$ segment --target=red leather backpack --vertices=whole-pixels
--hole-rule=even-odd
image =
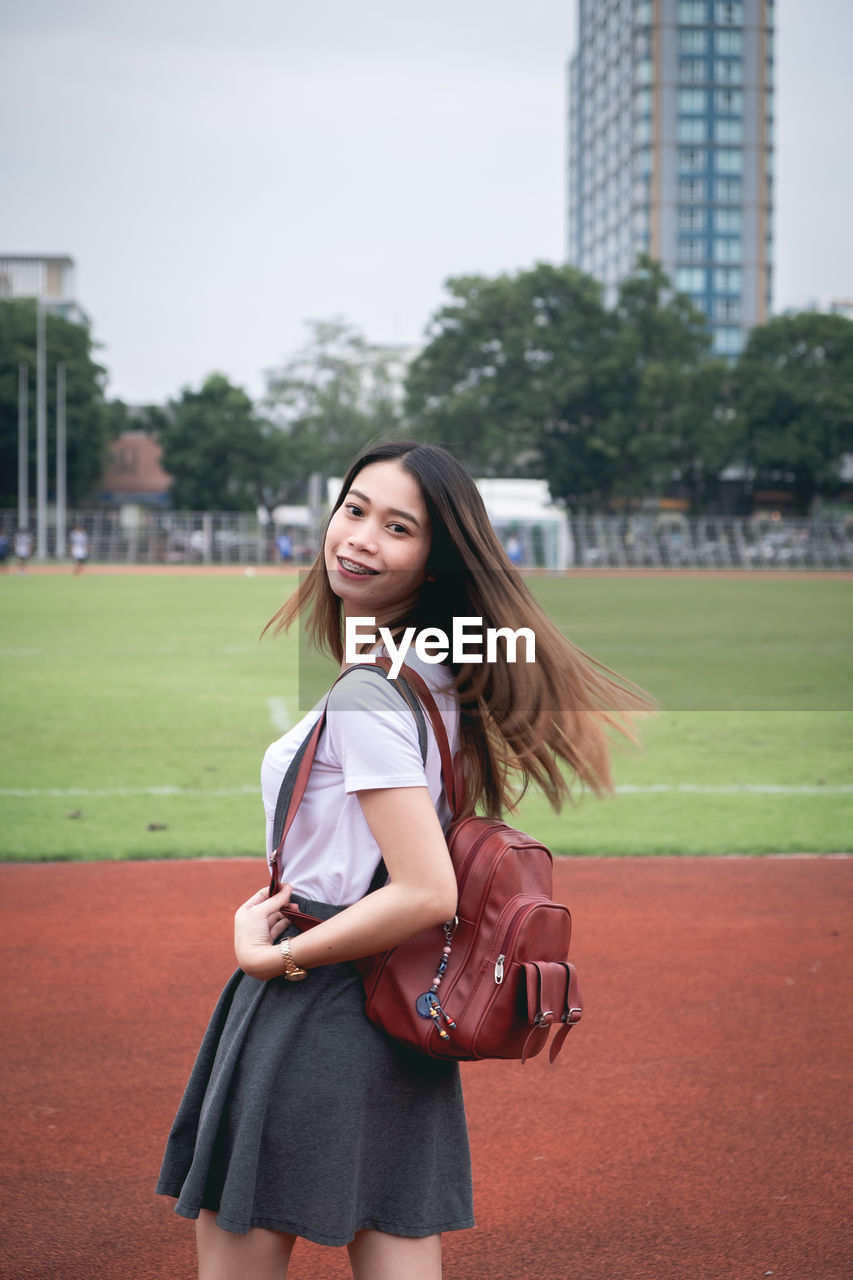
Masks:
[[[552,854],[543,844],[498,820],[472,816],[460,820],[453,766],[445,727],[429,688],[416,672],[404,666],[395,684],[416,715],[423,751],[426,739],[420,702],[430,718],[441,756],[443,779],[453,817],[447,838],[459,891],[456,919],[423,932],[389,950],[355,962],[364,982],[367,1017],[378,1027],[415,1050],[434,1057],[459,1060],[520,1059],[521,1063],[543,1051],[553,1028],[557,1028],[549,1054],[553,1063],[569,1031],[582,1017],[582,1002],[575,968],[567,959],[571,935],[571,917],[568,908],[552,900]],[[323,714],[300,749],[291,770],[282,786],[279,852],[303,794],[325,718]],[[302,930],[320,922],[300,912],[284,913]],[[381,863],[371,888],[385,881],[384,867]],[[270,892],[278,888],[275,874]]]

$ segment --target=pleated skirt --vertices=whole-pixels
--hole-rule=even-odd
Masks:
[[[156,1192],[176,1198],[176,1214],[195,1219],[201,1209],[214,1211],[219,1227],[241,1235],[256,1226],[293,1234],[324,1245],[345,1246],[360,1230],[373,1229],[401,1236],[420,1237],[473,1226],[470,1156],[458,1064],[438,1061],[410,1051],[374,1027],[365,1017],[363,988],[355,966],[345,963],[312,969],[303,982],[259,981],[238,970],[225,986],[208,1026],[168,1140]],[[295,898],[303,910],[326,919],[339,908]],[[299,932],[291,926],[280,937]]]

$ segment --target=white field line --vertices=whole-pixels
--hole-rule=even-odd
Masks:
[[[853,784],[822,785],[750,784],[685,784],[654,784],[642,785],[624,784],[616,788],[617,794],[632,795],[655,794],[745,795],[836,795],[853,794]]]
[[[94,789],[90,788],[46,789],[0,788],[0,797],[36,798],[41,797],[57,797],[61,798],[90,797],[96,798],[150,796],[159,797],[179,796],[202,797],[228,797],[246,795],[256,795],[260,793],[260,785],[213,789],[171,786],[160,786]]]
[[[286,700],[279,697],[266,698],[270,723],[282,734],[287,732],[294,724],[289,712]]]
[[[853,784],[825,785],[737,784],[705,785],[695,784],[657,784],[639,785],[627,784],[616,788],[617,794],[630,795],[663,794],[816,796],[853,794]],[[6,798],[69,797],[117,797],[150,796],[164,797],[173,796],[223,797],[259,794],[259,786],[213,789],[189,788],[168,786],[99,789],[79,788],[58,789],[24,788],[0,788],[0,797]]]

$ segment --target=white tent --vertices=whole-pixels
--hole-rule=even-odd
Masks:
[[[554,505],[550,497],[547,481],[536,479],[501,479],[481,479],[476,481],[491,522],[511,558],[523,567],[541,567],[557,571],[569,568],[573,559],[573,541],[566,513]]]

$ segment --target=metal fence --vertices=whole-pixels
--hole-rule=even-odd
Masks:
[[[670,513],[640,513],[622,516],[567,516],[563,567],[602,569],[636,568],[675,569],[853,569],[853,515],[799,520],[761,515],[748,518],[691,517]],[[67,530],[79,522],[89,535],[91,560],[115,564],[210,565],[261,565],[281,562],[275,539],[284,530],[272,524],[264,525],[251,513],[189,513],[132,509],[70,511]],[[542,526],[528,519],[512,527],[519,544],[512,557],[523,567],[554,567]],[[319,539],[319,528],[287,526],[296,566],[312,562]],[[15,511],[0,511],[0,531],[12,545],[16,524]],[[48,557],[57,557],[57,530],[51,522],[47,537]]]
[[[657,513],[624,516],[571,516],[572,562],[577,567],[597,568],[646,567],[650,568],[825,569],[853,568],[853,516],[835,518],[787,519],[762,515],[746,518],[694,517]]]

